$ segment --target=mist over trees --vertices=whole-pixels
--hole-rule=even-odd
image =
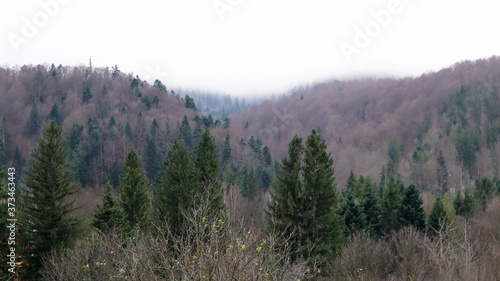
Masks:
[[[0,69],[0,95],[10,103],[1,103],[0,165],[15,168],[20,197],[19,254],[16,268],[26,280],[138,279],[167,280],[316,280],[387,279],[450,280],[500,279],[498,266],[500,191],[497,158],[500,109],[500,62],[494,58],[463,63],[415,78],[394,79],[333,81],[295,89],[283,97],[248,106],[250,102],[224,95],[202,96],[192,91],[173,90],[157,79],[152,85],[135,75],[122,73],[116,65],[110,68],[72,67],[42,65]],[[0,221],[5,221],[7,215],[0,211]],[[2,242],[7,240],[6,233],[0,232]],[[2,186],[6,186],[6,175],[2,175]]]

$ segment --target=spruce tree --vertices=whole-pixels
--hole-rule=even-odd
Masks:
[[[112,192],[112,185],[108,182],[105,186],[104,193],[102,199],[102,206],[98,205],[93,211],[92,226],[98,229],[104,233],[114,229],[119,231],[123,230],[126,225],[125,214],[123,210],[121,205],[114,198]]]
[[[125,228],[130,231],[138,227],[143,230],[147,230],[149,225],[148,218],[148,214],[150,205],[146,183],[146,176],[142,168],[142,164],[134,148],[131,148],[126,156],[125,163],[123,169],[125,174],[120,179],[120,184],[121,204],[126,217],[126,224]]]
[[[81,234],[81,220],[76,218],[71,215],[76,208],[73,201],[68,201],[68,197],[76,193],[78,189],[72,182],[74,175],[70,170],[68,159],[68,153],[61,129],[53,120],[45,129],[42,136],[38,141],[38,146],[32,153],[32,165],[26,173],[25,183],[27,188],[23,196],[23,207],[22,226],[25,240],[23,242],[26,251],[25,255],[27,263],[25,278],[30,279],[38,279],[40,276],[38,272],[42,265],[42,256],[53,250],[58,251],[71,245]]]
[[[369,234],[372,237],[379,237],[381,234],[380,228],[381,224],[380,219],[380,210],[376,188],[374,184],[368,181],[365,185],[362,202],[361,205],[366,219],[366,223],[365,232]]]
[[[438,165],[437,173],[438,185],[440,189],[440,191],[443,195],[448,189],[448,175],[447,168],[446,166],[444,157],[441,150],[440,149],[439,154],[439,155],[437,159]]]
[[[27,136],[30,137],[37,134],[40,128],[40,123],[39,119],[37,106],[36,103],[33,103],[32,107],[28,121],[26,125],[26,129],[25,131]]]
[[[343,217],[341,216],[340,199],[336,190],[333,164],[333,160],[330,153],[326,151],[327,147],[324,140],[321,140],[321,136],[313,129],[311,133],[305,141],[303,174],[303,195],[304,199],[302,207],[304,211],[305,225],[308,230],[299,242],[307,248],[314,246],[311,252],[303,252],[306,258],[314,258],[319,255],[324,257],[329,256],[335,256],[340,253],[344,240],[344,229],[345,225]]]
[[[270,166],[272,162],[272,158],[268,147],[266,146],[265,145],[262,151],[264,163],[266,166]]]
[[[183,214],[189,214],[192,209],[199,204],[203,190],[200,180],[199,170],[195,167],[195,158],[185,145],[183,140],[176,140],[169,152],[162,169],[157,176],[154,183],[155,187],[154,191],[153,210],[156,218],[161,223],[167,221],[175,233],[179,235],[182,233],[184,221]]]
[[[293,250],[298,251],[302,245],[300,237],[308,231],[305,227],[305,220],[303,212],[303,185],[301,177],[301,164],[304,147],[303,146],[302,139],[295,135],[289,144],[288,149],[288,157],[282,160],[276,181],[271,192],[271,199],[268,204],[269,210],[267,214],[268,228],[268,232],[274,233],[278,234],[284,247],[285,239],[291,237],[290,243]],[[292,254],[294,258],[297,258],[296,254]]]
[[[231,151],[230,142],[230,138],[229,134],[226,134],[225,142],[224,146],[222,162],[224,166],[228,164],[231,160]]]
[[[222,216],[221,212],[225,211],[224,196],[222,183],[219,179],[219,165],[218,156],[216,150],[215,138],[210,133],[208,129],[205,129],[201,135],[199,141],[196,146],[196,167],[199,171],[199,180],[204,191],[204,197],[208,199],[209,203],[209,213],[215,217],[219,217]]]
[[[439,195],[435,200],[428,219],[428,232],[429,236],[434,237],[438,232],[447,228],[450,224],[450,222],[447,218],[447,214],[443,204],[442,199]]]
[[[82,101],[87,104],[89,101],[93,96],[91,92],[89,87],[86,86],[83,90],[82,97]]]
[[[361,201],[356,198],[356,187],[359,182],[356,178],[352,170],[351,171],[348,180],[347,179],[345,194],[343,204],[343,213],[345,220],[346,230],[346,234],[349,235],[352,233],[365,229],[367,223],[365,213],[364,215],[362,204],[361,206]]]
[[[179,138],[184,141],[185,146],[190,150],[192,150],[193,146],[192,145],[192,137],[191,128],[188,121],[186,116],[184,116],[184,118],[180,127],[179,128]]]
[[[62,119],[59,113],[57,102],[55,102],[48,116],[47,115],[47,120],[54,120],[60,127],[62,124]]]
[[[421,231],[425,231],[425,212],[423,208],[423,201],[421,197],[419,191],[414,184],[410,184],[406,189],[401,205],[399,209],[399,226],[402,227],[408,225],[413,225],[417,229]]]
[[[155,143],[153,139],[149,139],[149,140],[146,147],[146,153],[145,158],[146,173],[149,179],[153,180],[161,168],[161,161],[160,159],[161,157],[157,149],[156,143]]]
[[[258,183],[255,174],[255,173],[253,166],[247,176],[246,183],[246,188],[244,194],[246,196],[251,199],[253,199],[256,197],[258,190]]]
[[[395,179],[395,175],[391,173],[387,182],[387,187],[384,191],[383,196],[381,200],[381,231],[386,234],[390,233],[393,230],[397,230],[399,227],[399,209],[401,205],[403,185]]]

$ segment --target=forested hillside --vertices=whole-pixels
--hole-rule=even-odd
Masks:
[[[413,182],[423,190],[435,190],[439,188],[437,171],[439,167],[438,158],[441,150],[448,173],[448,186],[453,189],[473,184],[473,180],[483,176],[498,176],[498,143],[500,104],[500,60],[497,56],[482,60],[461,62],[436,72],[427,73],[415,78],[393,79],[362,79],[342,81],[336,80],[316,85],[305,91],[300,91],[274,102],[267,101],[231,116],[232,134],[234,140],[257,138],[267,145],[275,158],[282,159],[287,149],[287,142],[296,134],[303,137],[316,127],[321,133],[333,155],[338,183],[343,187],[351,170],[379,181],[382,168],[394,170],[406,182]]]
[[[275,101],[269,100],[238,111],[230,97],[226,96],[207,106],[210,113],[201,112],[196,100],[187,93],[175,92],[157,79],[152,86],[137,76],[121,73],[118,67],[102,68],[44,65],[0,68],[0,113],[2,120],[0,143],[0,170],[0,222],[14,226],[0,230],[0,251],[10,253],[2,256],[2,279],[14,280],[14,270],[25,280],[356,280],[494,280],[500,279],[500,181],[498,177],[498,136],[500,132],[500,58],[461,63],[415,78],[332,81],[300,89]],[[233,106],[234,113],[226,117],[223,104]],[[8,248],[13,239],[16,248]]]

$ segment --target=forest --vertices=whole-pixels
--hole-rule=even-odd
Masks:
[[[10,224],[15,206],[16,232],[4,226],[0,232],[2,280],[389,280],[500,280],[500,194],[498,155],[498,136],[500,132],[500,57],[461,62],[439,71],[400,79],[372,79],[334,80],[295,88],[277,98],[261,101],[186,90],[172,90],[159,79],[150,84],[136,75],[122,73],[116,65],[110,68],[95,68],[88,66],[25,65],[20,67],[0,67],[0,115],[2,119],[0,139],[0,166],[3,166],[0,217],[3,226]],[[15,235],[15,260],[11,265],[12,239]]]

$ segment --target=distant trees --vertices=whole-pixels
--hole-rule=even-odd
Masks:
[[[437,160],[438,164],[437,175],[438,186],[440,189],[440,193],[444,193],[448,191],[448,173],[444,157],[441,150],[440,149],[439,154]]]
[[[47,120],[54,120],[60,127],[62,124],[62,119],[59,113],[58,105],[57,102],[55,102],[48,116],[47,115]]]
[[[82,100],[85,104],[89,104],[88,103],[93,96],[91,92],[89,87],[87,86],[85,87],[84,88],[82,94]]]
[[[198,109],[196,107],[196,103],[195,105],[194,99],[193,99],[187,95],[185,97],[185,107],[190,109],[194,109],[192,110],[197,111]]]
[[[36,103],[33,103],[32,107],[26,127],[25,132],[28,137],[32,136],[37,135],[41,125],[39,119],[38,111]]]
[[[23,243],[26,253],[27,266],[25,272],[26,279],[36,279],[40,278],[39,271],[42,265],[42,256],[53,250],[59,250],[72,244],[81,234],[81,220],[72,216],[73,211],[77,209],[73,201],[69,201],[69,197],[77,192],[78,188],[73,183],[74,175],[67,160],[68,153],[61,129],[53,120],[45,129],[42,136],[38,141],[38,146],[32,153],[32,165],[26,173],[25,183],[27,187],[22,199],[23,207],[22,226],[24,238]]]

